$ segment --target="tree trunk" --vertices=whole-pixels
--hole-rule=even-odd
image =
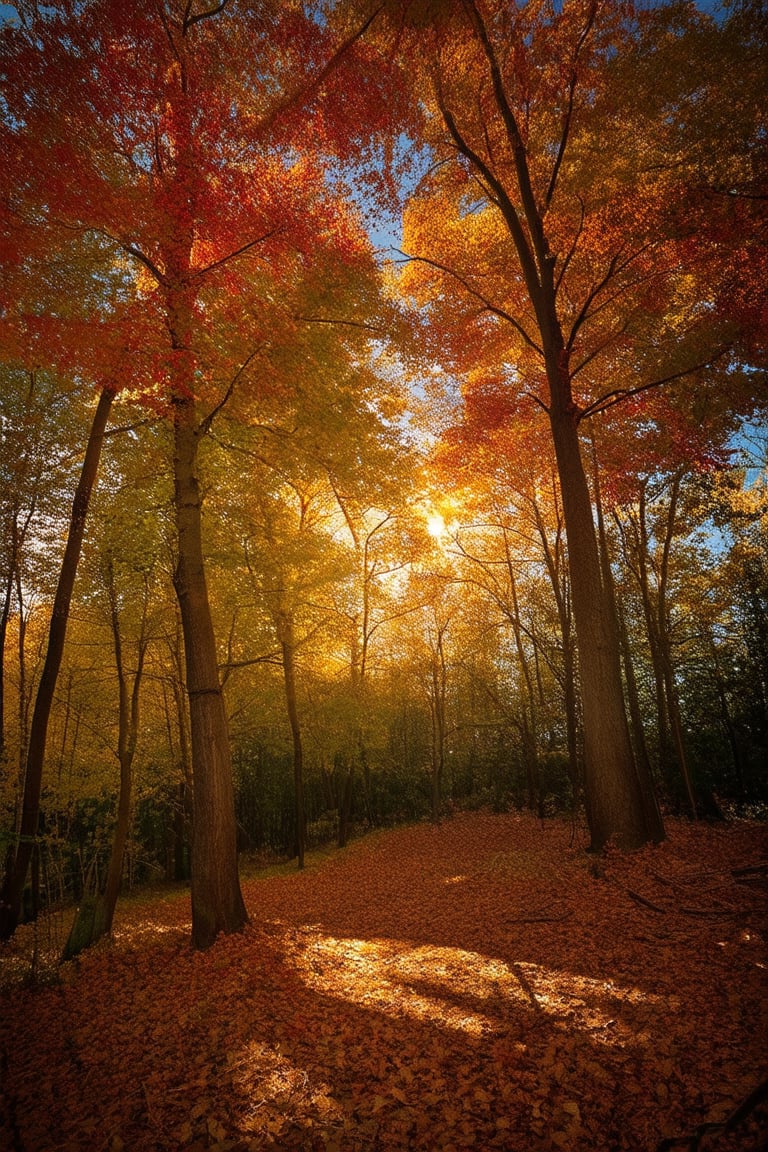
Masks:
[[[516,580],[509,543],[508,535],[505,529],[504,536],[505,557],[510,589],[511,610],[509,617],[513,630],[517,655],[525,686],[525,692],[521,701],[521,728],[522,748],[528,799],[527,805],[530,811],[543,815],[543,797],[541,792],[538,757],[536,697],[528,660],[523,642],[522,625],[518,599]]]
[[[683,472],[680,468],[673,477],[663,549],[659,582],[657,631],[671,731],[682,779],[693,818],[698,819],[696,799],[689,767],[672,656],[672,642],[667,604],[667,592],[669,579],[670,557]]]
[[[146,647],[145,629],[147,604],[145,587],[144,614],[138,648],[138,660],[130,696],[124,667],[122,641],[115,589],[113,567],[110,559],[108,571],[108,591],[118,685],[118,758],[120,773],[117,810],[107,873],[103,892],[92,901],[85,899],[79,908],[62,956],[63,961],[70,959],[111,932],[115,909],[121,886],[125,850],[129,835],[133,777],[132,768],[138,736],[140,691]]]
[[[444,646],[444,635],[447,624],[437,625],[437,634],[432,653],[431,668],[432,692],[431,698],[432,730],[431,816],[433,823],[440,824],[445,763],[446,709],[446,687],[447,675]]]
[[[725,683],[720,666],[717,648],[713,635],[710,640],[714,672],[714,679],[724,727],[726,731],[732,756],[739,800],[744,801],[747,797],[744,773],[743,760],[736,729],[728,703]]]
[[[347,847],[354,789],[354,760],[350,757],[342,787],[340,789],[337,847],[342,848]]]
[[[545,524],[538,502],[534,497],[533,504],[534,518],[539,535],[556,605],[562,640],[563,662],[563,702],[565,710],[567,747],[574,808],[579,804],[583,788],[583,769],[579,752],[579,723],[575,657],[572,633],[573,629],[567,582],[567,568],[564,564],[560,527],[561,519],[558,509],[558,530],[554,550],[550,544]],[[553,488],[556,499],[557,485],[553,475]]]
[[[174,500],[179,551],[173,579],[181,614],[189,708],[193,784],[192,881],[192,937],[194,948],[208,948],[220,932],[230,933],[240,930],[248,921],[239,883],[233,781],[227,719],[218,671],[217,654],[203,561],[200,489],[197,474],[199,431],[192,394],[177,389],[174,398]]]
[[[295,847],[299,870],[304,868],[306,828],[303,775],[303,749],[297,700],[295,666],[295,640],[292,614],[285,611],[278,611],[276,618],[278,637],[281,647],[287,710],[293,745],[294,794],[296,824]]]
[[[123,649],[114,579],[113,565],[110,558],[108,572],[108,589],[110,601],[111,621],[119,690],[118,758],[120,769],[120,782],[117,812],[107,876],[103,894],[97,904],[94,934],[94,942],[102,935],[110,933],[121,884],[125,851],[130,829],[133,775],[132,770],[138,738],[140,713],[140,692],[147,645],[146,626],[149,591],[145,580],[141,629],[138,639],[137,662],[129,697],[128,683],[123,660]]]
[[[556,380],[551,388],[552,402],[550,418],[563,500],[581,680],[585,755],[585,789],[592,850],[600,849],[613,839],[622,848],[636,848],[650,840],[663,840],[663,828],[649,826],[635,766],[623,700],[617,626],[603,582],[589,492],[580,451],[575,411],[561,402]]]
[[[37,693],[30,732],[24,788],[21,828],[13,865],[6,878],[0,898],[0,939],[9,939],[17,926],[26,878],[38,831],[42,778],[49,720],[65,643],[71,599],[79,560],[88,507],[98,471],[98,466],[105,430],[114,397],[113,390],[104,388],[99,396],[87,442],[85,455],[71,513],[68,536],[53,605],[46,656]]]
[[[12,548],[8,574],[6,581],[2,609],[0,613],[0,782],[2,780],[5,769],[4,761],[5,753],[5,652],[8,624],[12,602],[16,565],[15,548]]]
[[[623,609],[617,600],[617,614],[620,631],[620,639],[627,690],[627,695],[632,733],[634,739],[636,759],[650,780],[654,778],[645,732],[645,727],[643,719],[629,636]]]
[[[646,827],[659,830],[653,838],[656,843],[664,838],[663,822],[653,782],[653,776],[646,745],[625,621],[618,602],[603,512],[602,499],[596,446],[594,435],[591,440],[593,463],[594,496],[596,509],[601,565],[605,589],[617,627],[619,652],[623,657],[630,717],[635,739],[635,763],[645,811]]]

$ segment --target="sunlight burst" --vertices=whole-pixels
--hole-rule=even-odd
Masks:
[[[430,513],[427,518],[427,531],[433,538],[438,539],[444,535],[446,531],[446,525],[443,516],[439,513]]]

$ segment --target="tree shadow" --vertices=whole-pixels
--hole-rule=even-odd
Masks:
[[[422,857],[353,852],[321,870],[247,885],[253,924],[240,935],[220,939],[207,953],[195,954],[172,933],[85,957],[71,983],[15,997],[0,1025],[8,1058],[6,1097],[11,1103],[13,1146],[33,1152],[203,1149],[250,1152],[271,1148],[292,1152],[483,1148],[522,1152],[641,1152],[705,1119],[712,1100],[700,1085],[718,1086],[725,1111],[752,1087],[755,1063],[766,1057],[759,986],[743,964],[737,989],[722,982],[729,957],[691,956],[692,935],[680,941],[649,926],[654,922],[627,899],[610,901],[584,870],[566,869],[560,881],[530,866],[521,884],[513,884],[498,859],[491,880],[471,872],[473,854],[460,855],[454,839],[427,830],[416,840],[437,857],[422,868]],[[574,914],[565,922],[531,921],[531,915],[566,899]],[[703,1025],[707,1014],[728,1027],[723,1052],[718,1051],[717,1030]],[[678,942],[692,977],[683,987]]]

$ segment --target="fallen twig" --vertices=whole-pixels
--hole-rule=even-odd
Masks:
[[[659,906],[631,889],[625,888],[629,896],[638,903],[659,914],[665,914],[668,910]]]

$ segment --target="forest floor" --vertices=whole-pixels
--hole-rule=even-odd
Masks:
[[[667,842],[628,856],[589,857],[568,823],[481,813],[461,815],[439,827],[418,825],[368,836],[343,851],[313,855],[303,873],[281,869],[242,880],[251,922],[243,934],[222,938],[205,954],[191,951],[189,893],[179,890],[129,899],[118,905],[115,937],[59,969],[56,982],[25,988],[11,978],[0,993],[1,1147],[20,1152],[175,1152],[179,1150],[334,1152],[485,1149],[522,1152],[646,1152],[707,1122],[722,1123],[768,1076],[767,826],[746,822],[714,827],[669,821]],[[765,1097],[750,1120],[729,1133],[713,1128],[700,1149],[756,1150],[767,1113]],[[10,977],[29,949],[28,927],[0,955]]]

